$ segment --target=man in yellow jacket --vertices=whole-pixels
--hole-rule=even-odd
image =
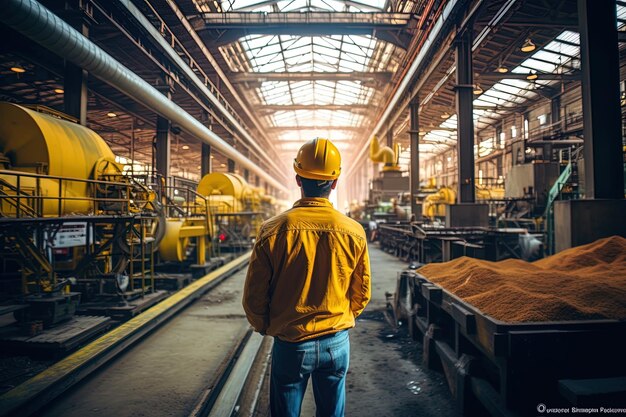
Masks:
[[[270,393],[270,404],[272,417],[299,416],[303,397],[310,377],[312,381],[318,416],[337,417],[344,415],[345,401],[345,379],[349,363],[349,329],[355,326],[355,319],[363,310],[371,297],[369,257],[365,232],[360,224],[334,209],[328,199],[331,191],[336,187],[341,168],[341,159],[337,148],[327,139],[316,138],[301,147],[294,161],[297,183],[301,190],[302,198],[295,203],[292,209],[266,221],[262,226],[253,249],[244,289],[243,304],[249,322],[259,333],[274,336]]]

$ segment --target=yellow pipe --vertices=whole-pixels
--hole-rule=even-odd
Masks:
[[[377,138],[375,135],[370,142],[370,159],[374,162],[389,164],[395,164],[395,155],[393,149],[387,146],[381,148]]]

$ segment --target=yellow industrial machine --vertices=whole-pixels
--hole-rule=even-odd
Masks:
[[[160,260],[167,262],[184,262],[190,259],[195,255],[193,268],[202,269],[207,263],[207,256],[215,254],[211,239],[214,234],[214,226],[207,198],[186,187],[172,187],[167,190],[167,194],[176,194],[176,198],[169,199],[166,205],[167,218],[165,234],[159,246]]]
[[[208,256],[216,255],[219,250],[230,250],[248,246],[256,235],[263,220],[275,214],[278,206],[283,203],[265,194],[262,188],[250,186],[245,179],[235,173],[209,173],[202,178],[195,191],[180,188],[168,190],[168,194],[176,193],[178,202],[169,201],[167,205],[168,216],[165,236],[159,247],[159,254],[162,261],[171,262],[184,262],[193,258],[196,264],[191,266],[193,271],[206,263]]]
[[[378,178],[373,179],[369,194],[367,210],[370,215],[377,213],[378,218],[386,217],[398,219],[403,218],[410,219],[410,197],[408,201],[403,201],[402,196],[409,191],[409,177],[402,172],[398,163],[400,151],[400,147],[397,143],[394,150],[388,146],[381,147],[375,135],[370,142],[370,160],[375,163],[385,163]],[[388,207],[390,204],[393,208],[390,213]],[[381,210],[386,213],[381,214]]]
[[[204,176],[198,185],[197,193],[206,199],[215,223],[214,228],[221,249],[236,249],[250,246],[251,240],[255,237],[262,222],[267,216],[274,213],[264,213],[271,203],[271,199],[264,197],[259,189],[250,186],[241,176],[231,173],[211,173]]]
[[[72,315],[81,295],[69,292],[70,285],[81,290],[82,296],[106,293],[122,293],[129,288],[133,291],[136,272],[142,277],[140,292],[147,291],[145,278],[150,276],[150,264],[146,260],[159,243],[164,229],[158,201],[154,192],[123,175],[123,167],[116,163],[112,152],[102,138],[88,128],[75,123],[61,113],[43,107],[31,108],[10,103],[0,103],[0,247],[1,299],[20,298],[31,305],[29,318],[40,317],[47,325]]]
[[[456,200],[456,191],[448,187],[442,187],[436,192],[428,195],[424,200],[422,206],[422,213],[423,217],[428,218],[432,220],[436,217],[445,217],[446,213],[446,205],[454,204]]]
[[[476,200],[503,200],[504,198],[505,192],[504,188],[500,187],[484,187],[476,186],[476,195],[475,193]]]

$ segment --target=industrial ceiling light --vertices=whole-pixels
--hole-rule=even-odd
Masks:
[[[188,150],[190,147],[187,145],[183,145],[182,148],[184,150]]]
[[[506,73],[509,71],[507,67],[503,65],[502,59],[500,58],[498,66],[496,69],[497,72],[502,73]]]
[[[64,90],[60,88],[56,88],[55,90],[54,88],[54,92],[57,94],[63,94],[64,92]]]
[[[480,85],[481,84],[475,84],[473,90],[473,94],[475,95],[479,95],[483,93],[484,92]]]
[[[108,111],[107,116],[111,118],[117,117],[117,114],[113,112],[109,112]]]
[[[450,117],[450,115],[447,111],[445,112],[439,116],[443,119],[446,119]]]
[[[533,51],[536,49],[536,45],[534,44],[530,38],[527,38],[523,45],[521,46],[520,50],[523,52],[528,53]]]
[[[11,67],[10,70],[14,72],[19,74],[20,73],[24,73],[26,70],[24,68],[15,66],[16,67]]]
[[[526,77],[527,80],[535,80],[539,77],[538,76],[536,72],[537,71],[530,71],[528,75]]]

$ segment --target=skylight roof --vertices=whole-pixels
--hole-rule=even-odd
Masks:
[[[566,73],[580,68],[580,62],[579,33],[565,30],[543,48],[537,51],[510,72],[516,74],[527,74],[531,72],[539,74],[538,80],[508,79],[503,79],[476,97],[473,102],[474,108],[474,118],[475,124],[487,124],[482,122],[483,118],[489,121],[501,119],[498,110],[504,107],[513,107],[539,96],[536,91],[538,87],[551,85],[560,82],[556,80],[541,80],[541,73]],[[427,143],[442,143],[442,139],[447,139],[447,143],[450,147],[456,143],[456,132],[447,130],[433,130],[424,137],[423,141]],[[453,114],[439,125],[445,129],[457,129],[457,115]],[[626,16],[626,8],[622,8],[625,16]],[[440,146],[439,150],[446,150]]]
[[[235,46],[222,46],[221,50],[232,72],[250,72],[259,74],[258,80],[251,91],[258,94],[260,106],[272,106],[272,111],[265,112],[266,123],[280,139],[285,138],[302,142],[316,136],[325,136],[335,140],[339,138],[354,139],[372,122],[365,113],[370,105],[374,112],[386,85],[376,77],[376,71],[389,73],[397,69],[399,56],[404,52],[399,48],[369,35],[342,35],[302,36],[282,34],[255,34],[240,38]],[[272,12],[381,12],[387,3],[383,0],[363,1],[310,0],[271,1],[232,0],[221,2],[222,11]],[[360,73],[359,77],[348,79],[338,78],[335,73]],[[268,74],[286,74],[278,80]],[[365,74],[372,72],[371,79]],[[288,74],[295,74],[292,80]],[[265,80],[262,75],[268,73]]]

